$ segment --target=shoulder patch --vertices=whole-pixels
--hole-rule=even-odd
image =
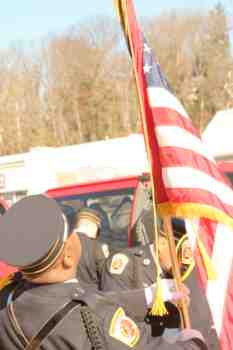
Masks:
[[[102,251],[104,255],[105,258],[108,258],[110,254],[109,250],[109,246],[106,244],[102,244]]]
[[[124,270],[127,264],[128,264],[129,258],[125,255],[121,253],[120,253],[113,255],[110,267],[110,273],[115,274],[121,274]]]
[[[181,260],[182,264],[189,265],[194,261],[191,246],[188,240],[186,240],[182,243],[181,248]]]
[[[111,321],[109,332],[109,335],[125,344],[131,348],[133,348],[138,342],[140,338],[140,332],[138,327],[134,321],[130,318],[126,316],[124,311],[122,308],[118,308],[113,317]]]

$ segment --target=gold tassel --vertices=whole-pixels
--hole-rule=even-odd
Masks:
[[[159,272],[158,274],[156,288],[156,294],[150,314],[154,316],[164,316],[168,314],[163,298],[163,294],[162,283],[161,278]]]
[[[200,239],[201,238],[197,238],[198,247],[203,261],[207,275],[208,280],[216,280],[217,278],[217,273],[209,256],[203,243]]]
[[[163,298],[163,289],[161,277],[162,271],[162,269],[160,265],[159,254],[159,236],[158,221],[156,220],[155,232],[154,253],[154,259],[156,266],[157,270],[156,283],[156,293],[150,313],[153,316],[160,316],[160,317],[164,316],[168,314],[168,310],[166,308]],[[154,205],[154,218],[156,218],[156,214],[155,207]],[[154,197],[154,195],[153,186],[152,191]]]
[[[10,274],[5,277],[0,278],[0,290],[1,290],[7,286],[9,284],[10,284],[14,275],[15,274]]]

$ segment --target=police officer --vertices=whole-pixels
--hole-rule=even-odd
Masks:
[[[104,291],[116,290],[114,291],[145,287],[153,283],[156,279],[156,268],[153,244],[150,244],[112,255],[106,261],[102,276],[101,287]],[[185,285],[191,290],[189,310],[192,326],[202,332],[210,349],[219,350],[219,344],[217,334],[213,324],[212,318],[209,306],[203,291],[198,285],[198,279],[195,267],[189,274],[185,281]],[[165,328],[174,328],[179,327],[180,321],[180,315],[171,303],[165,303],[169,311],[169,315],[162,318],[158,317],[146,318],[152,325],[152,334],[155,336],[163,334]],[[164,278],[172,278],[171,267],[171,261],[169,257],[169,249],[167,240],[162,233],[159,239],[159,256]],[[141,218],[140,226],[143,227],[144,232],[148,232],[148,235],[152,241],[152,234],[151,230],[154,230],[153,221],[153,212],[147,210]],[[172,219],[172,225],[177,244],[183,237],[186,232],[184,221],[180,219]],[[188,242],[184,240],[184,243]]]
[[[111,285],[109,289],[107,285],[109,279],[104,279],[103,269],[106,270],[105,261],[107,265],[110,252],[110,247],[98,240],[100,229],[102,222],[101,216],[98,211],[87,207],[82,207],[79,211],[75,213],[68,209],[68,214],[74,228],[74,232],[78,233],[82,248],[82,253],[78,267],[77,274],[79,280],[100,290],[114,290],[114,281],[110,281]],[[121,264],[122,262],[122,271],[124,268],[124,259],[125,255],[130,254],[135,256],[135,260],[139,260],[136,262],[146,268],[142,271],[134,266],[134,272],[137,273],[137,276],[133,274],[132,285],[122,285],[123,289],[129,289],[147,287],[155,282],[156,271],[155,264],[150,264],[151,251],[153,252],[153,245],[149,245],[142,248],[127,248],[122,250],[113,257]],[[149,272],[147,283],[143,283],[143,279],[148,270],[148,265],[153,269],[153,273]],[[130,278],[131,273],[129,269],[125,269],[125,274],[126,272]],[[146,256],[148,257],[143,260],[143,264],[141,264],[141,258]],[[118,281],[115,290],[119,290]],[[67,214],[67,209],[63,211]]]
[[[118,291],[122,289],[132,289],[146,287],[154,283],[156,276],[156,271],[155,264],[150,263],[151,253],[153,249],[152,245],[144,248],[133,248],[121,250],[118,254],[114,255],[114,260],[113,264],[118,276],[114,276],[114,274],[108,275],[108,271],[103,273],[106,268],[104,263],[109,254],[109,247],[98,240],[100,227],[102,223],[101,214],[93,209],[84,207],[73,215],[73,222],[74,230],[79,236],[82,247],[82,252],[77,273],[79,280],[90,285],[95,288],[101,290],[114,290]],[[170,311],[169,318],[170,325],[175,327],[176,324],[180,322],[179,314],[177,309],[174,305],[169,303],[168,306]],[[164,319],[158,317],[153,327],[153,335],[160,335],[164,328]],[[127,259],[127,254],[132,255],[131,264],[124,270],[124,260]],[[169,286],[164,286],[169,294],[169,289],[173,286],[169,280]],[[66,208],[65,212],[71,216],[72,210]],[[118,265],[122,267],[122,274],[119,274]],[[144,256],[143,264],[141,264],[141,260]],[[145,320],[151,319],[149,316]],[[147,276],[144,283],[145,275]],[[122,281],[123,286],[119,282]],[[151,273],[151,268],[154,271]]]
[[[157,278],[157,274],[156,259],[154,249],[154,244],[149,244],[139,247],[126,249],[120,252],[111,255],[106,261],[103,269],[101,281],[101,289],[106,292],[111,290],[118,291],[141,288],[146,288],[151,285],[154,284]],[[151,330],[153,336],[158,336],[163,334],[165,328],[180,328],[180,317],[178,309],[174,305],[173,303],[169,302],[165,296],[164,301],[169,313],[167,316],[162,317],[150,315],[150,309],[145,315],[145,321],[153,326]],[[170,261],[166,253],[163,253],[164,239],[161,235],[159,238],[159,244],[161,248],[160,256],[161,260],[160,264],[164,271],[162,276],[163,294],[166,296],[171,288],[175,289],[174,281],[171,279],[171,275],[166,272],[170,269]]]
[[[106,244],[99,241],[98,238],[100,233],[101,221],[101,217],[98,212],[94,209],[86,207],[82,207],[77,213],[75,213],[72,219],[73,221],[74,230],[78,235],[81,242],[83,252],[78,267],[77,273],[79,280],[83,281],[84,283],[89,284],[98,289],[100,288],[100,283],[103,265],[106,259],[109,255],[109,246]]]
[[[135,314],[140,307],[145,301],[143,290],[129,293],[112,293],[105,295],[90,293],[76,278],[76,273],[82,250],[79,238],[55,201],[44,196],[38,195],[24,198],[13,206],[9,210],[0,221],[0,233],[1,237],[0,258],[18,267],[22,276],[16,279],[3,290],[1,298],[6,305],[0,312],[0,350],[10,350],[21,349],[32,350],[39,349],[41,344],[44,350],[109,349],[120,349],[133,348],[137,349],[184,350],[188,349],[192,350],[206,349],[205,343],[200,333],[194,330],[185,330],[179,334],[175,343],[170,344],[159,338],[151,339],[146,326],[140,327],[127,313]],[[117,303],[118,298],[128,309],[127,311]]]

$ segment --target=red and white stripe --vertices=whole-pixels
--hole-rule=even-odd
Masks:
[[[218,170],[215,161],[206,149],[199,136],[193,128],[187,114],[177,100],[166,88],[148,88],[149,103],[153,114],[155,133],[157,139],[159,156],[162,170],[162,180],[169,203],[187,203],[208,205],[223,211],[229,216],[233,216],[233,194],[232,190]],[[200,273],[202,286],[205,291],[222,350],[228,350],[233,349],[233,230],[228,226],[205,219],[199,219],[196,223],[188,221],[190,239],[195,245],[197,232],[203,241],[211,259],[217,275],[217,280],[207,280],[207,276],[197,249],[197,267]],[[195,234],[191,234],[194,228]]]
[[[165,88],[157,87],[149,87],[147,90],[149,103],[153,116],[155,134],[158,145],[158,153],[162,171],[162,179],[166,195],[166,198],[158,198],[159,205],[165,202],[180,204],[187,203],[208,205],[222,211],[233,218],[233,191],[217,168],[215,161],[202,142],[197,132],[192,125],[191,121],[184,109],[176,97]]]
[[[220,342],[222,350],[229,350],[233,348],[233,248],[233,231],[227,226],[205,219],[195,221],[186,221],[186,226],[189,236],[190,241],[194,247],[196,240],[196,234],[198,233],[203,241],[211,258],[214,267],[217,274],[217,280],[207,280],[207,276],[202,264],[200,256],[197,256],[197,265],[199,272],[201,285],[205,292],[210,308],[214,323]]]

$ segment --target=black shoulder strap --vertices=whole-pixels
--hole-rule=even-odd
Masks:
[[[81,303],[73,300],[66,304],[53,315],[42,327],[35,336],[34,336],[29,341],[25,335],[17,320],[12,303],[7,307],[7,311],[10,322],[19,340],[23,346],[25,350],[34,350],[38,349],[40,345],[43,341],[57,325],[59,323],[70,313],[76,308],[81,307]]]
[[[51,317],[42,327],[38,332],[30,341],[30,342],[25,349],[26,350],[33,350],[38,349],[40,345],[43,341],[59,323],[69,314],[76,308],[79,308],[82,304],[72,300],[66,304]]]
[[[88,338],[91,344],[93,350],[102,350],[106,348],[104,345],[102,336],[90,308],[83,302],[79,300],[74,299],[66,304],[60,309],[55,313],[51,317],[33,337],[29,340],[25,335],[22,329],[19,324],[14,311],[13,302],[7,306],[7,310],[11,325],[15,332],[20,342],[25,350],[34,350],[39,349],[39,347],[42,342],[61,321],[76,308],[80,308],[81,317]]]

